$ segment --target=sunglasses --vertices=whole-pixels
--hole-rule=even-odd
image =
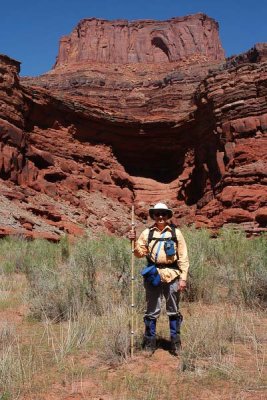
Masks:
[[[155,211],[154,214],[155,217],[163,216],[164,217],[168,216],[168,212],[164,211]]]

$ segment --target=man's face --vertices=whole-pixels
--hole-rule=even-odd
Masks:
[[[153,212],[155,213],[153,214],[156,225],[158,225],[163,226],[167,224],[168,216],[168,212],[167,212],[163,210],[158,210]]]

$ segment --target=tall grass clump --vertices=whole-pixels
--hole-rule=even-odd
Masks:
[[[37,268],[32,268],[27,271],[27,276],[29,285],[28,298],[31,312],[34,317],[40,320],[50,319],[56,322],[73,318],[82,310],[86,309],[93,313],[97,313],[99,308],[96,293],[96,267],[97,259],[91,247],[91,243],[81,239],[74,247],[72,252],[67,259],[66,256],[56,259],[48,260],[52,263],[47,263],[45,259]]]
[[[70,282],[72,281],[69,270],[62,265],[58,267],[50,268],[46,265],[40,265],[38,269],[36,268],[28,272],[27,276],[28,282],[28,290],[27,299],[30,309],[31,315],[38,320],[51,319],[56,322],[60,320],[69,318],[71,314],[74,300],[78,304],[79,299],[77,294],[73,297],[72,293],[74,289]]]
[[[55,244],[46,240],[42,239],[38,239],[27,243],[28,247],[25,262],[25,271],[21,271],[27,273],[34,269],[38,269],[40,266],[45,265],[49,268],[54,268],[55,264],[59,263],[61,259],[61,251],[60,244]]]
[[[110,359],[125,360],[129,351],[131,295],[131,248],[129,240],[103,235],[97,238],[82,238],[70,245],[66,237],[57,244],[43,240],[29,241],[19,239],[8,239],[0,241],[1,259],[0,272],[5,277],[12,272],[25,273],[27,280],[27,301],[31,315],[38,320],[62,323],[62,331],[67,339],[55,347],[55,357],[62,358],[58,349],[62,349],[62,354],[68,354],[71,348],[78,348],[79,337],[78,330],[83,331],[81,321],[77,324],[81,315],[88,314],[90,321],[95,317],[104,325],[93,328],[104,337],[98,343],[104,354],[109,354],[108,345],[111,352]],[[212,238],[209,231],[204,229],[182,228],[188,247],[190,263],[190,273],[187,293],[183,295],[185,300],[209,303],[224,301],[234,304],[267,308],[267,255],[266,236],[248,239],[243,232],[223,228],[216,238]],[[143,313],[145,305],[143,283],[139,271],[147,261],[135,259],[135,302],[138,319]],[[7,294],[0,288],[3,296]],[[67,320],[71,325],[63,323]],[[18,256],[20,251],[23,257]]]
[[[202,375],[205,373],[217,377],[221,377],[238,382],[246,382],[247,385],[252,385],[265,383],[266,350],[264,346],[264,338],[258,335],[258,328],[261,320],[256,312],[249,312],[244,306],[236,306],[209,308],[200,305],[197,312],[186,318],[182,332],[183,340],[183,345],[180,356],[181,361],[180,366],[182,371],[187,371]],[[246,353],[247,362],[244,363],[243,359],[238,361],[236,354],[240,348],[244,349]]]
[[[267,304],[267,256],[266,235],[254,238],[247,238],[244,232],[228,228],[223,228],[216,238],[211,238],[209,231],[204,229],[198,230],[191,228],[184,228],[183,232],[187,242],[190,262],[190,269],[188,291],[184,297],[191,301],[201,300],[210,303],[221,300],[228,300],[237,304],[243,303],[249,306],[257,305],[265,308]]]
[[[181,366],[182,370],[194,370],[198,368],[221,368],[226,362],[230,344],[245,337],[246,326],[241,316],[236,312],[222,311],[224,310],[209,312],[200,308],[193,316],[188,317],[183,330],[183,348],[181,354]],[[228,359],[228,367],[231,369]]]
[[[38,319],[47,318],[56,320],[67,319],[85,307],[93,313],[101,315],[106,313],[111,303],[117,305],[130,304],[131,298],[131,253],[129,240],[103,235],[96,239],[83,238],[70,246],[66,237],[62,238],[61,242],[56,244],[43,240],[27,241],[20,238],[8,238],[0,241],[0,270],[4,274],[12,272],[25,272],[28,282],[28,299],[32,313]],[[243,303],[249,306],[259,306],[265,308],[267,303],[267,255],[266,236],[248,239],[243,232],[231,229],[222,229],[216,238],[211,238],[209,231],[204,229],[182,228],[188,246],[190,266],[188,289],[183,298],[192,301],[203,301],[207,303],[217,302],[221,300],[228,300],[237,304]],[[146,261],[135,259],[135,288],[136,310],[142,313],[145,302],[143,286],[139,271],[144,266]]]
[[[114,363],[122,362],[127,359],[130,349],[131,290],[131,250],[129,241],[103,235],[97,240],[79,239],[70,249],[68,257],[63,257],[53,264],[48,265],[44,262],[37,268],[31,268],[27,271],[28,285],[28,301],[32,315],[39,320],[44,321],[47,335],[52,346],[56,361],[61,361],[70,352],[78,348],[80,340],[97,348],[104,359]],[[139,271],[143,262],[139,265],[137,260],[135,267],[136,271],[135,295],[137,313],[144,305],[144,291],[142,287],[142,280]],[[51,322],[59,322],[59,328],[54,328]],[[94,342],[90,342],[90,336],[94,331]],[[81,319],[81,315],[88,317]]]
[[[249,306],[257,305],[263,307],[267,307],[267,257],[266,234],[256,238],[248,239],[244,232],[231,229],[222,229],[218,238],[214,240],[213,244],[214,248],[214,263],[217,267],[218,272],[222,285],[228,288],[228,298],[235,303],[243,303]]]
[[[216,301],[218,297],[218,290],[219,284],[217,266],[214,262],[214,246],[209,231],[205,229],[198,230],[193,228],[183,228],[182,232],[185,238],[187,244],[190,263],[188,282],[188,289],[185,295],[185,299],[192,301],[197,301],[201,300],[210,303]]]
[[[27,241],[21,237],[11,237],[11,236],[0,240],[0,273],[8,274],[20,271],[25,269],[28,246]]]
[[[98,293],[102,293],[100,297],[101,308],[104,313],[109,309],[110,303],[118,305],[129,305],[131,301],[131,249],[129,240],[107,236],[103,236],[97,241],[98,249],[99,271],[97,283]],[[137,310],[143,307],[143,291],[141,275],[139,273],[144,263],[144,260],[135,259],[135,295],[136,303],[135,305]]]
[[[33,377],[37,370],[40,369],[40,361],[39,356],[36,355],[35,350],[32,345],[26,346],[21,345],[19,336],[16,334],[14,326],[6,322],[2,326],[0,330],[0,389],[5,399],[17,399],[22,389],[31,389]]]
[[[129,356],[130,352],[130,328],[129,324],[131,312],[131,308],[126,305],[109,305],[109,311],[106,315],[101,317],[98,321],[98,330],[100,333],[100,340],[99,344],[100,352],[103,360],[107,361],[112,364],[120,363],[127,360]]]
[[[103,235],[101,238],[89,240],[84,238],[79,240],[70,248],[68,256],[62,256],[62,250],[58,250],[51,253],[55,256],[40,261],[38,267],[32,266],[26,270],[29,285],[28,298],[32,315],[38,319],[51,319],[57,321],[72,317],[81,310],[87,309],[91,313],[98,315],[104,314],[109,311],[110,304],[130,304],[130,259],[131,255],[129,241]],[[137,279],[136,292],[136,298],[141,305],[141,279]]]
[[[48,319],[43,322],[44,332],[43,338],[46,338],[48,346],[52,349],[53,356],[56,363],[62,363],[69,354],[81,349],[86,350],[91,347],[93,341],[96,333],[96,317],[85,311],[81,311],[75,317],[71,318],[67,321],[60,321],[59,324],[54,324],[50,321]]]
[[[16,272],[28,273],[31,269],[38,268],[40,265],[45,264],[50,267],[59,261],[60,255],[60,246],[46,240],[38,239],[31,241],[25,239],[21,237],[8,237],[0,240],[0,273],[4,273],[6,274]]]
[[[129,243],[120,239],[107,236],[103,236],[97,240],[83,240],[79,241],[73,250],[70,260],[70,265],[74,266],[75,270],[80,272],[80,287],[85,287],[86,298],[91,310],[99,315],[105,314],[111,304],[118,304],[122,302],[128,302],[130,298],[129,294],[130,272],[130,264]]]

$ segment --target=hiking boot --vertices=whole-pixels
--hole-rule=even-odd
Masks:
[[[180,335],[176,335],[171,337],[171,342],[170,353],[175,356],[178,356],[181,348],[181,342]]]
[[[150,352],[152,356],[156,349],[156,319],[151,318],[147,317],[144,317],[145,329],[144,339],[143,342],[143,346],[142,346],[144,350]]]
[[[179,312],[178,314],[173,316],[169,316],[170,335],[171,339],[171,344],[170,353],[176,356],[178,356],[181,346],[180,332],[180,328],[183,318],[182,316]]]
[[[143,349],[148,352],[152,355],[155,352],[156,348],[156,337],[144,337],[143,344]]]

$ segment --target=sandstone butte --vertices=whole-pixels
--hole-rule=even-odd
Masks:
[[[1,143],[0,166],[0,236],[19,234],[32,238],[43,237],[57,241],[62,233],[77,235],[102,231],[123,234],[130,228],[131,204],[135,205],[138,227],[146,222],[148,206],[158,201],[167,202],[174,210],[174,222],[206,227],[216,230],[224,225],[235,224],[251,235],[266,231],[267,215],[267,144],[267,43],[257,44],[246,53],[226,59],[220,42],[217,23],[203,13],[164,21],[145,20],[130,22],[123,20],[108,21],[92,18],[82,20],[70,35],[61,38],[58,57],[52,70],[38,77],[19,77],[20,63],[4,55],[0,55],[0,133]]]

